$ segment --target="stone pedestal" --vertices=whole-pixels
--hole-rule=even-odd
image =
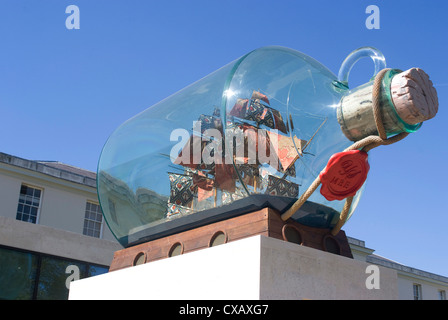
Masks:
[[[138,264],[151,262],[180,254],[184,254],[214,246],[218,243],[227,243],[258,235],[266,236],[341,255],[349,258],[353,257],[345,232],[341,229],[336,236],[331,235],[331,228],[319,228],[302,225],[291,219],[283,221],[279,213],[271,208],[263,208],[263,209],[236,216],[232,218],[218,221],[150,241],[144,242],[115,252],[114,257],[110,266],[110,272],[134,266]]]
[[[221,299],[225,300],[254,299],[268,300],[283,299],[398,299],[396,270],[379,267],[373,275],[368,263],[269,237],[258,235],[252,237],[143,264],[72,282],[69,296],[69,300],[86,299],[121,299],[214,300]],[[366,279],[369,284],[373,276],[379,281],[379,289],[369,289],[366,285]]]

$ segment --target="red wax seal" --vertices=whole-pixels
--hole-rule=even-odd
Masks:
[[[353,150],[334,154],[330,159],[325,169],[319,174],[322,186],[320,192],[328,201],[337,200],[342,200],[350,196],[354,196],[364,183],[367,177],[370,167],[367,160],[368,155],[365,151]]]

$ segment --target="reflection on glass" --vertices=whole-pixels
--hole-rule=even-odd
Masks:
[[[29,253],[20,252],[3,248],[0,248],[0,299],[11,300],[27,300],[32,299],[36,275],[37,257]]]
[[[81,262],[43,255],[36,253],[18,251],[14,249],[0,248],[0,300],[29,300],[33,299],[48,300],[67,300],[69,292],[67,285],[69,281],[75,280],[98,275],[108,272],[108,268],[103,266],[94,265]]]
[[[109,270],[109,269],[105,267],[97,266],[90,265],[88,268],[86,277],[87,276],[88,277],[100,275],[108,272]]]
[[[56,259],[49,257],[43,257],[41,263],[38,288],[37,299],[44,300],[67,300],[69,291],[66,286],[66,282],[71,273],[66,273],[66,271],[68,266],[76,266],[79,270],[79,279],[85,277],[86,273],[86,265],[82,263],[64,260]]]

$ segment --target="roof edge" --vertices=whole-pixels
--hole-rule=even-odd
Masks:
[[[1,152],[0,153],[0,163],[2,163],[29,170],[61,179],[75,183],[84,185],[90,187],[96,188],[96,179],[91,177],[59,168],[47,165],[41,162],[25,159]]]

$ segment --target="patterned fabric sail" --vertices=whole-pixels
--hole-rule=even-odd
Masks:
[[[254,190],[261,187],[269,194],[293,197],[298,195],[298,185],[285,180],[286,176],[296,177],[295,163],[301,154],[306,141],[279,134],[260,128],[261,125],[287,133],[288,130],[279,111],[271,108],[267,96],[257,91],[253,91],[251,99],[238,99],[229,114],[240,119],[256,122],[256,126],[247,122],[235,123],[227,128],[226,134],[240,135],[244,138],[235,139],[233,143],[233,150],[226,150],[226,146],[222,146],[222,158],[220,163],[205,163],[202,158],[194,157],[192,152],[200,150],[201,155],[207,153],[214,157],[214,150],[205,130],[216,129],[224,136],[219,109],[215,107],[212,115],[200,114],[189,140],[173,163],[192,169],[193,174],[192,189],[187,189],[178,190],[179,196],[172,195],[172,199],[176,199],[179,205],[185,206],[189,200],[190,192],[195,192],[198,203],[216,194],[216,189],[222,190],[223,196],[228,198],[227,194],[238,192],[235,182],[239,177],[246,186],[253,186]],[[265,151],[266,157],[278,159],[275,163],[270,163],[271,167],[284,175],[283,178],[266,176],[263,183],[259,173],[260,159],[249,159],[248,149],[255,146],[256,157],[261,147]],[[225,153],[233,151],[233,163],[227,163],[229,159],[225,158]],[[240,149],[244,150],[244,155],[237,153]]]
[[[193,178],[189,176],[177,174],[169,174],[171,192],[169,200],[170,203],[186,207],[190,207],[192,203],[194,194],[197,192],[197,187],[193,183]]]
[[[273,129],[276,129],[284,133],[288,133],[287,128],[281,115],[279,111],[274,109],[269,106],[270,104],[268,99],[266,95],[261,94],[260,92],[254,91],[250,100],[246,99],[238,99],[236,103],[230,112],[229,115],[237,117],[243,119],[256,122],[258,126],[263,125]]]
[[[296,161],[302,154],[305,144],[306,146],[307,141],[296,137],[292,138],[287,136],[280,135],[273,132],[268,132],[270,139],[276,141],[278,148],[278,157],[280,164],[280,171],[288,175],[295,177],[296,172],[294,165]]]
[[[284,179],[278,178],[274,176],[268,176],[268,186],[266,192],[266,194],[278,196],[283,196],[295,198],[298,196],[299,186],[296,184],[292,182],[288,181]]]

